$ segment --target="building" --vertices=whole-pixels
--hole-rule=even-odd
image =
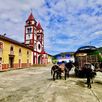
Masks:
[[[29,47],[14,40],[9,38],[2,35],[0,35],[0,71],[3,71],[13,69],[21,68],[26,67],[30,67],[33,63],[33,49]]]
[[[37,23],[37,22],[34,17],[32,13],[31,13],[27,20],[26,21],[25,27],[24,40],[24,44],[32,48],[33,50],[33,64],[47,64],[48,60],[47,62],[47,54],[44,50],[44,33],[43,28],[42,28],[40,23]]]
[[[2,70],[17,69],[15,68],[29,67],[33,64],[48,64],[48,54],[45,52],[44,47],[44,33],[43,28],[42,28],[40,23],[37,23],[37,22],[34,17],[32,13],[31,13],[26,21],[24,35],[24,44],[23,44],[19,42],[9,38],[2,35],[0,35],[0,68],[1,72]]]
[[[52,64],[52,55],[48,54],[48,56],[47,54],[48,58],[47,56],[48,64]]]
[[[66,52],[58,54],[52,57],[54,58],[52,59],[53,63],[62,62],[62,61],[69,62],[70,61],[75,62],[74,56],[74,52]]]

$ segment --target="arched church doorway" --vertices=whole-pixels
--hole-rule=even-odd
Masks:
[[[33,64],[36,64],[36,56],[33,56]]]
[[[41,64],[42,63],[41,60],[42,55],[39,55],[38,60],[38,64]]]

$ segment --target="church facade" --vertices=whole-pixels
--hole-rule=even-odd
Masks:
[[[24,38],[24,44],[32,48],[33,48],[33,64],[47,64],[48,61],[46,60],[48,59],[47,56],[48,58],[47,54],[44,50],[44,33],[43,28],[42,28],[40,23],[37,23],[37,22],[34,17],[32,13],[31,13],[26,21],[25,27]]]
[[[24,35],[24,43],[21,43],[17,41],[7,37],[4,35],[0,35],[0,71],[10,70],[11,69],[24,68],[29,67],[35,64],[48,64],[49,62],[48,58],[49,54],[46,53],[44,49],[44,33],[43,28],[42,28],[40,23],[37,23],[37,22],[34,17],[32,13],[31,13],[26,21]]]

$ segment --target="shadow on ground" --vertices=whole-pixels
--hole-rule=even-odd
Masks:
[[[80,80],[76,82],[76,85],[78,85],[82,87],[85,87],[85,82],[81,80]]]

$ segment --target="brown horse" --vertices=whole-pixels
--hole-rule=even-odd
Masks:
[[[62,72],[64,74],[64,78],[66,81],[66,77],[69,77],[69,72],[72,68],[74,65],[72,62],[72,61],[67,62],[69,63],[65,63],[63,60],[60,64],[52,66],[51,71],[51,75],[53,75],[53,80],[60,78],[61,80],[62,76]]]
[[[60,78],[61,79],[62,78],[61,74],[64,73],[64,78],[66,81],[66,71],[65,67],[61,67],[64,65],[54,65],[53,67],[52,65],[51,71],[51,75],[53,75],[53,80]]]

